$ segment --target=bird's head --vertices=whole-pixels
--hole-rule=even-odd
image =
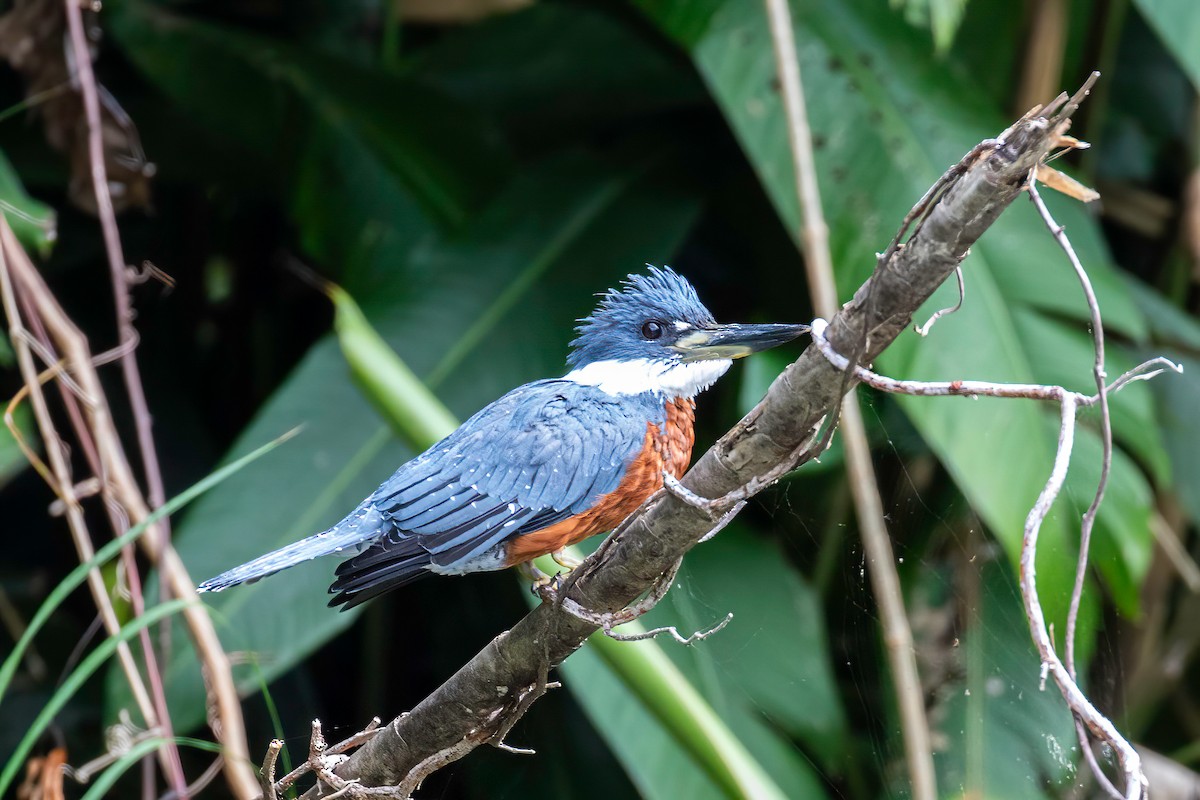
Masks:
[[[582,319],[567,362],[574,368],[565,378],[582,384],[594,385],[613,395],[653,392],[669,398],[690,398],[710,385],[730,368],[732,360],[793,340],[809,329],[806,325],[766,324],[751,325],[717,324],[711,312],[702,304],[690,282],[668,268],[651,267],[648,275],[630,275],[619,288],[608,291],[590,316]]]

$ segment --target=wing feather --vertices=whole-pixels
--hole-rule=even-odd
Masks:
[[[432,566],[445,573],[500,566],[490,554],[501,542],[520,534],[535,531],[587,510],[602,496],[616,489],[627,467],[643,448],[648,421],[662,425],[664,410],[661,401],[649,396],[610,397],[597,388],[553,379],[522,386],[479,412],[459,429],[418,458],[404,465],[368,499],[391,525],[386,534],[364,552],[341,565],[331,591],[340,593],[332,601],[350,606],[409,581]]]

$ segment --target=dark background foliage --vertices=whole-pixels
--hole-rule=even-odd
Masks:
[[[198,580],[333,522],[413,451],[353,381],[331,332],[332,308],[290,268],[301,263],[345,287],[399,354],[461,419],[517,383],[561,372],[572,325],[600,292],[645,263],[669,263],[692,280],[720,320],[799,321],[812,317],[794,238],[798,216],[763,9],[749,0],[540,3],[514,11],[428,22],[410,2],[107,2],[99,16],[99,78],[134,121],[155,176],[120,218],[127,258],[150,261],[174,279],[137,286],[139,354],[169,494],[301,422],[304,433],[207,495],[176,520],[175,544]],[[1098,208],[1051,199],[1095,280],[1110,335],[1111,375],[1150,353],[1181,358],[1191,372],[1132,388],[1113,403],[1119,457],[1095,545],[1083,636],[1091,691],[1140,744],[1195,766],[1200,717],[1196,704],[1197,593],[1150,533],[1177,536],[1194,559],[1200,499],[1200,430],[1195,421],[1200,198],[1196,175],[1200,14],[1184,1],[1061,2],[1061,37],[1033,9],[1001,0],[797,0],[793,6],[842,298],[866,276],[909,207],[945,168],[1028,106],[1102,68],[1106,75],[1073,131],[1096,145],[1068,167],[1105,196]],[[1079,753],[1061,700],[1037,691],[1037,668],[1012,578],[1021,521],[1051,465],[1053,418],[1032,404],[863,398],[915,635],[944,795],[1057,796],[1070,790]],[[902,745],[837,445],[826,457],[759,497],[728,532],[688,556],[679,585],[652,619],[700,629],[733,610],[732,626],[695,649],[662,649],[787,796],[903,796]],[[508,573],[421,582],[347,615],[324,610],[331,563],[317,563],[217,597],[212,605],[226,648],[238,655],[252,748],[279,734],[301,755],[311,717],[321,717],[331,739],[412,706],[526,608],[523,590]],[[672,731],[649,689],[589,646],[566,664],[564,682],[512,733],[536,758],[480,751],[426,783],[427,797],[720,797],[722,788]],[[967,260],[967,307],[925,339],[903,338],[878,366],[894,376],[1049,381],[1087,387],[1090,341],[1073,275],[1031,209],[1019,203]],[[56,241],[25,231],[56,293],[101,352],[116,341],[97,221],[72,203],[72,159],[50,147],[39,102],[23,113],[28,75],[2,71],[0,134],[4,201],[35,215],[57,214]],[[17,617],[27,618],[75,558],[60,520],[45,517],[52,495],[0,437],[4,543],[0,587]],[[4,705],[0,753],[8,752],[93,633],[94,607],[80,594],[37,641],[45,672],[24,672]],[[1060,619],[1073,570],[1078,517],[1094,486],[1100,444],[1092,424],[1081,440],[1067,499],[1049,522],[1040,570],[1046,608]],[[698,440],[705,447],[754,403],[798,346],[750,359],[701,401]],[[116,670],[76,699],[55,725],[73,764],[94,756],[128,692]],[[173,717],[181,733],[204,721],[203,687],[185,633],[176,629],[166,675]],[[20,382],[0,341],[0,394],[12,396]],[[1048,73],[1034,68],[1046,51],[1061,59]],[[205,755],[184,752],[194,775]]]

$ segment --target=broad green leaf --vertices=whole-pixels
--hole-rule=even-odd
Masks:
[[[744,525],[736,524],[689,554],[669,600],[646,619],[647,626],[676,625],[684,633],[707,628],[730,612],[735,616],[724,630],[693,648],[668,648],[667,652],[721,712],[768,720],[771,728],[783,731],[802,743],[807,752],[826,769],[836,772],[846,752],[848,723],[838,695],[820,597],[791,565],[773,541],[756,534]]]
[[[1092,371],[1094,359],[1093,340],[1088,326],[1081,324],[1073,326],[1051,320],[1036,312],[1024,309],[1013,313],[1025,349],[1040,354],[1033,363],[1035,380],[1039,383],[1058,385],[1090,395],[1096,391]],[[1115,440],[1141,460],[1158,482],[1169,482],[1170,469],[1161,434],[1157,427],[1157,417],[1150,386],[1139,382],[1128,386],[1117,393],[1108,395]],[[1110,340],[1106,345],[1106,371],[1109,383],[1139,363]],[[1085,410],[1081,416],[1099,425],[1098,415]]]
[[[0,210],[4,215],[13,231],[25,247],[43,256],[48,254],[57,237],[57,219],[55,211],[47,205],[30,197],[26,191],[6,154],[0,151]]]
[[[308,153],[309,136],[340,147],[330,151],[330,162],[341,160],[340,146],[367,150],[378,165],[392,175],[432,218],[452,227],[463,224],[472,208],[490,192],[507,163],[484,118],[421,83],[227,26],[218,26],[170,13],[141,0],[122,0],[109,20],[111,30],[135,65],[171,99],[222,136],[236,140],[258,156],[290,166],[290,157]],[[205,64],[203,75],[197,75],[194,64]],[[280,142],[280,131],[290,134]]]
[[[1119,610],[1130,618],[1140,614],[1140,586],[1148,571],[1154,546],[1150,528],[1150,517],[1154,499],[1150,488],[1140,470],[1122,450],[1114,448],[1109,480],[1092,539],[1091,564],[1100,572]],[[1064,489],[1065,500],[1075,509],[1067,518],[1068,525],[1077,539],[1080,519],[1092,501],[1100,475],[1103,449],[1098,432],[1081,424],[1078,429],[1070,469]],[[1056,437],[1058,428],[1055,424],[1046,434]]]
[[[1189,77],[1196,90],[1200,92],[1200,5],[1190,0],[1135,0],[1135,5],[1165,43]]]
[[[787,797],[824,797],[821,780],[810,763],[815,759],[829,771],[838,772],[847,759],[846,724],[833,679],[818,597],[785,563],[774,546],[735,524],[717,538],[688,554],[678,580],[666,599],[636,626],[621,627],[623,634],[672,624],[684,635],[711,627],[731,612],[735,617],[722,631],[689,647],[677,645],[667,636],[659,637],[659,649],[638,659],[625,647],[647,648],[648,643],[619,643],[594,635],[585,648],[562,665],[568,686],[647,798],[730,796],[728,778],[719,780],[700,757],[705,747],[682,746],[686,741],[660,697],[646,694],[646,686],[636,673],[659,658],[670,659],[657,671],[678,673],[688,692],[698,692]],[[760,796],[743,785],[732,796]],[[616,683],[603,669],[606,665],[625,680]],[[797,748],[788,737],[802,741],[809,754]],[[601,660],[580,656],[598,651]]]
[[[1173,470],[1175,490],[1183,507],[1194,522],[1200,520],[1200,417],[1197,413],[1197,400],[1200,396],[1200,359],[1195,354],[1169,350],[1155,350],[1152,355],[1163,355],[1184,366],[1183,374],[1166,373],[1154,379],[1151,385],[1160,410],[1161,427]]]
[[[682,70],[670,47],[624,22],[619,7],[548,4],[537,4],[521,13],[500,16],[471,27],[418,53],[412,72],[466,103],[489,112],[528,147],[566,140],[594,130],[596,125],[636,124],[649,113],[702,105],[707,99],[702,85],[690,70]]]
[[[579,686],[576,698],[595,728],[606,735],[605,739],[626,770],[641,796],[645,798],[685,797],[700,800],[717,800],[728,796],[710,775],[674,737],[663,734],[660,722],[641,700],[631,693],[594,648],[584,646],[562,666],[567,687]]]
[[[613,171],[589,159],[554,159],[518,179],[458,240],[424,245],[407,261],[393,264],[391,284],[380,284],[363,311],[417,375],[437,378],[432,385],[462,419],[518,383],[561,371],[572,321],[589,310],[593,293],[649,259],[668,257],[698,211],[694,199],[673,189],[668,173]],[[176,529],[176,546],[194,576],[202,578],[331,525],[414,452],[397,442],[352,382],[332,336],[316,345],[242,436],[233,454],[274,432],[305,422],[306,428],[285,459],[276,455],[201,501]],[[283,575],[207,597],[227,650],[255,653],[267,681],[273,679],[351,623],[356,613],[338,613],[324,607],[333,564],[319,561],[297,567]],[[181,631],[167,669],[168,699],[178,731],[202,720],[203,687],[193,653]],[[261,677],[252,667],[243,667],[235,675],[241,692],[255,692]],[[123,687],[110,696],[109,713],[128,704]]]
[[[765,794],[732,794],[715,781],[690,751],[683,748],[676,738],[663,732],[661,720],[638,695],[630,692],[603,658],[598,648],[588,646],[575,653],[562,667],[568,687],[577,687],[575,696],[592,722],[603,734],[643,796],[654,800],[685,797],[701,799],[745,796],[770,797]],[[822,786],[802,757],[760,718],[735,710],[734,717],[722,716],[722,720],[769,773],[787,797],[824,797]],[[612,642],[611,646],[637,647],[641,644]],[[662,647],[676,647],[671,643],[664,643]]]
[[[794,790],[786,794],[760,763],[764,756],[773,757],[771,750],[790,749],[758,721],[764,736],[734,735],[728,714],[720,714],[671,660],[658,642],[620,642],[598,632],[589,639],[590,648],[599,653],[606,666],[623,679],[624,697],[596,698],[591,696],[588,683],[581,680],[577,694],[588,694],[583,703],[603,701],[616,705],[640,699],[653,714],[656,727],[662,725],[661,736],[679,741],[706,772],[710,773],[725,795],[732,797],[759,797],[768,800],[794,796]],[[819,785],[800,761],[799,783],[809,793]],[[678,797],[672,773],[666,773],[666,784],[655,793],[663,797]],[[622,629],[635,634],[645,632],[645,626],[635,621]],[[626,728],[604,730],[611,741],[624,735]],[[629,765],[631,777],[638,773],[638,767]],[[785,780],[798,777],[784,774]]]
[[[231,476],[258,458],[269,452],[292,436],[294,431],[286,434],[215,471],[150,513],[146,519],[100,547],[91,558],[77,566],[55,586],[32,617],[11,652],[0,666],[0,700],[4,697],[19,662],[37,634],[67,597],[85,581],[89,571],[99,566],[105,566],[125,547],[133,543],[155,522],[175,512],[197,497]]]
[[[841,294],[847,298],[874,267],[876,251],[882,250],[911,206],[937,178],[975,144],[1002,131],[1009,121],[984,101],[959,74],[932,58],[928,48],[881,3],[868,1],[797,0],[792,3],[801,65],[817,153],[818,173]],[[982,239],[965,263],[967,303],[959,313],[940,321],[928,340],[906,333],[878,361],[883,372],[911,379],[977,378],[1000,381],[1032,381],[1042,352],[1023,343],[1014,311],[1026,307],[1076,319],[1086,319],[1086,307],[1071,267],[1032,209],[1019,200]],[[1024,518],[1050,470],[1055,442],[1044,438],[1045,409],[1023,402],[930,403],[927,399],[901,398],[900,404],[1015,562]],[[789,231],[799,231],[799,216],[781,103],[774,85],[774,56],[764,11],[752,0],[725,0],[691,50],[694,61],[730,123]],[[1064,198],[1046,197],[1090,272],[1109,328],[1141,338],[1146,332],[1145,321],[1117,278],[1086,210]],[[1052,518],[1044,530],[1038,565],[1050,598],[1065,597],[1074,572],[1068,521]],[[668,20],[678,4],[646,2],[642,5],[654,20]],[[953,287],[942,287],[920,314],[953,303]],[[1061,621],[1066,605],[1056,599],[1047,602],[1049,618]]]
[[[29,463],[9,428],[0,423],[0,487],[4,486],[10,479],[28,467]],[[37,447],[37,440],[31,414],[26,406],[19,406],[14,413],[14,422],[16,427],[26,444]]]
[[[968,594],[963,609],[968,616],[965,632],[954,648],[944,641],[948,681],[937,688],[935,702],[929,717],[933,728],[939,791],[943,797],[984,797],[999,800],[1058,796],[1072,778],[1079,759],[1072,719],[1059,693],[1051,684],[1041,691],[1039,658],[1032,645],[1016,584],[1007,572],[981,559],[979,571],[967,579],[978,583],[977,594]],[[893,758],[902,758],[903,744],[893,737],[890,748]],[[939,613],[959,614],[959,608],[942,608]]]
[[[1156,291],[1147,286],[1132,276],[1124,275],[1125,284],[1134,301],[1142,310],[1145,315],[1152,334],[1155,338],[1166,341],[1178,347],[1183,347],[1194,350],[1200,350],[1200,322],[1170,302]]]

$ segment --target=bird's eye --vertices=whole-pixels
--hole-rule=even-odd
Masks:
[[[654,320],[649,320],[642,325],[641,332],[642,336],[648,340],[655,340],[660,338],[664,332],[664,326],[660,321]]]

